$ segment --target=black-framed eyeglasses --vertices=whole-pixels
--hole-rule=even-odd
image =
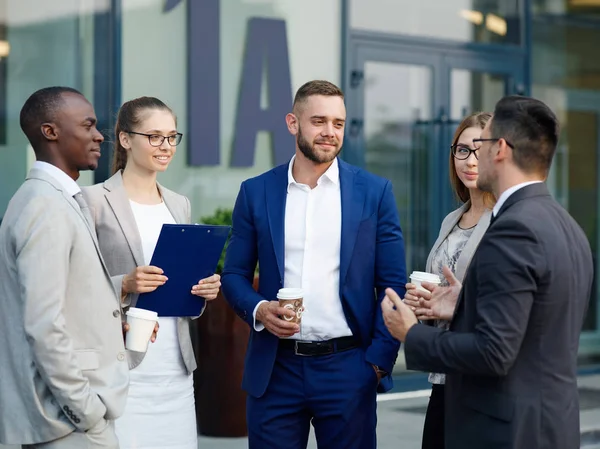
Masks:
[[[173,135],[168,136],[164,136],[159,134],[148,134],[130,131],[124,131],[130,134],[145,136],[147,137],[149,142],[151,146],[156,147],[160,147],[166,139],[170,146],[177,146],[181,142],[183,135],[182,133],[177,133]]]
[[[488,141],[491,142],[495,142],[501,139],[499,138],[476,138],[478,139],[473,139],[473,143],[479,143]],[[514,147],[510,142],[505,139],[504,139],[506,143],[510,148],[514,149]]]
[[[476,159],[478,160],[478,154],[479,148],[472,149],[467,146],[459,144],[451,146],[452,153],[455,158],[459,160],[465,160],[469,158],[471,154],[474,154]]]

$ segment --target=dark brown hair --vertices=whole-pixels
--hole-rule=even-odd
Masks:
[[[474,127],[483,129],[491,117],[491,114],[487,112],[476,112],[464,118],[455,130],[454,136],[452,142],[452,146],[456,145],[462,133],[468,128]],[[457,198],[465,204],[470,199],[469,190],[460,179],[456,173],[455,160],[452,149],[451,147],[449,158],[449,172],[450,182]],[[488,207],[492,208],[496,201],[492,193],[484,192],[484,204]]]
[[[314,80],[306,83],[300,87],[296,93],[293,104],[293,109],[296,110],[297,106],[305,101],[311,96],[319,95],[324,96],[336,96],[344,99],[344,95],[341,89],[329,81],[319,80]]]
[[[515,165],[525,173],[534,173],[546,176],[549,171],[559,138],[559,122],[553,111],[544,103],[536,99],[522,96],[506,96],[496,103],[493,119],[490,126],[491,138],[495,139],[504,138],[513,148],[513,158]]]
[[[154,97],[143,96],[126,102],[122,105],[118,112],[115,128],[115,137],[112,168],[112,172],[114,175],[117,171],[125,169],[127,162],[127,151],[122,146],[120,142],[120,132],[137,131],[135,128],[141,124],[142,120],[142,114],[147,111],[152,110],[158,110],[169,111],[177,122],[176,117],[172,110],[162,101]]]

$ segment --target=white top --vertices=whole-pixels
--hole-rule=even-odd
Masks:
[[[130,385],[126,406],[122,416],[115,421],[115,428],[121,449],[147,448],[176,449],[194,449],[198,447],[194,404],[193,383],[193,376],[188,374],[182,358],[178,339],[176,317],[160,317],[160,327],[156,341],[149,344],[146,355],[140,364],[130,371]],[[153,205],[144,205],[130,201],[141,239],[145,264],[149,264],[163,224],[174,224],[175,220],[164,203]]]
[[[55,179],[63,187],[65,191],[68,195],[73,196],[81,191],[80,186],[68,175],[63,171],[57,167],[53,165],[46,162],[40,161],[35,161],[32,166],[32,169],[37,169],[46,173]]]
[[[140,365],[130,372],[130,377],[149,375],[155,370],[155,374],[164,371],[178,365],[178,369],[185,370],[185,368],[179,347],[179,343],[177,331],[177,317],[160,317],[160,327],[159,334],[155,342],[148,345],[148,349],[145,357]],[[153,205],[144,205],[129,200],[141,239],[145,265],[149,265],[161,231],[163,224],[175,224],[176,222],[164,202]]]
[[[289,163],[287,197],[285,214],[284,273],[284,288],[301,288],[305,291],[303,304],[305,309],[302,319],[300,332],[290,338],[295,339],[316,341],[352,335],[344,314],[339,292],[340,284],[341,204],[341,199],[338,162],[336,158],[330,167],[319,179],[315,188],[311,189],[308,185],[298,183],[293,179],[292,169],[295,157]],[[263,325],[255,322],[255,330],[265,329]]]
[[[524,187],[537,183],[540,183],[544,181],[530,181],[528,182],[520,183],[506,190],[501,194],[492,210],[492,213],[494,217],[498,214],[499,210],[509,197],[517,191]]]
[[[177,224],[164,202],[159,204],[149,205],[140,204],[130,200],[130,204],[133,212],[139,233],[141,239],[145,264],[149,265],[161,231],[163,224]]]

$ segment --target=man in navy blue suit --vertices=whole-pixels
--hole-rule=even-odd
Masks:
[[[387,286],[403,292],[406,280],[404,245],[398,214],[390,182],[337,159],[343,143],[346,114],[343,92],[327,81],[311,81],[302,86],[295,96],[292,113],[286,116],[287,127],[296,140],[296,151],[290,162],[242,183],[233,214],[233,233],[228,247],[222,281],[224,294],[236,313],[252,327],[242,387],[248,392],[247,409],[250,449],[306,449],[311,419],[319,448],[341,449],[346,448],[367,449],[376,447],[376,392],[389,390],[392,385],[391,374],[399,349],[399,342],[390,335],[383,322],[380,304]],[[300,326],[281,318],[291,312],[279,306],[276,295],[282,287],[303,288],[305,309]],[[254,291],[252,284],[257,261],[259,266],[259,290]]]

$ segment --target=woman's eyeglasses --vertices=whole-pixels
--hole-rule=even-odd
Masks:
[[[472,152],[474,154],[476,159],[478,160],[478,154],[479,148],[472,149],[467,146],[458,144],[451,146],[453,156],[459,160],[465,160],[469,158]]]
[[[167,136],[156,134],[148,134],[130,131],[124,131],[130,134],[145,136],[147,137],[149,142],[151,146],[156,147],[160,147],[166,139],[170,146],[177,146],[181,142],[183,134],[177,133],[173,135]]]

